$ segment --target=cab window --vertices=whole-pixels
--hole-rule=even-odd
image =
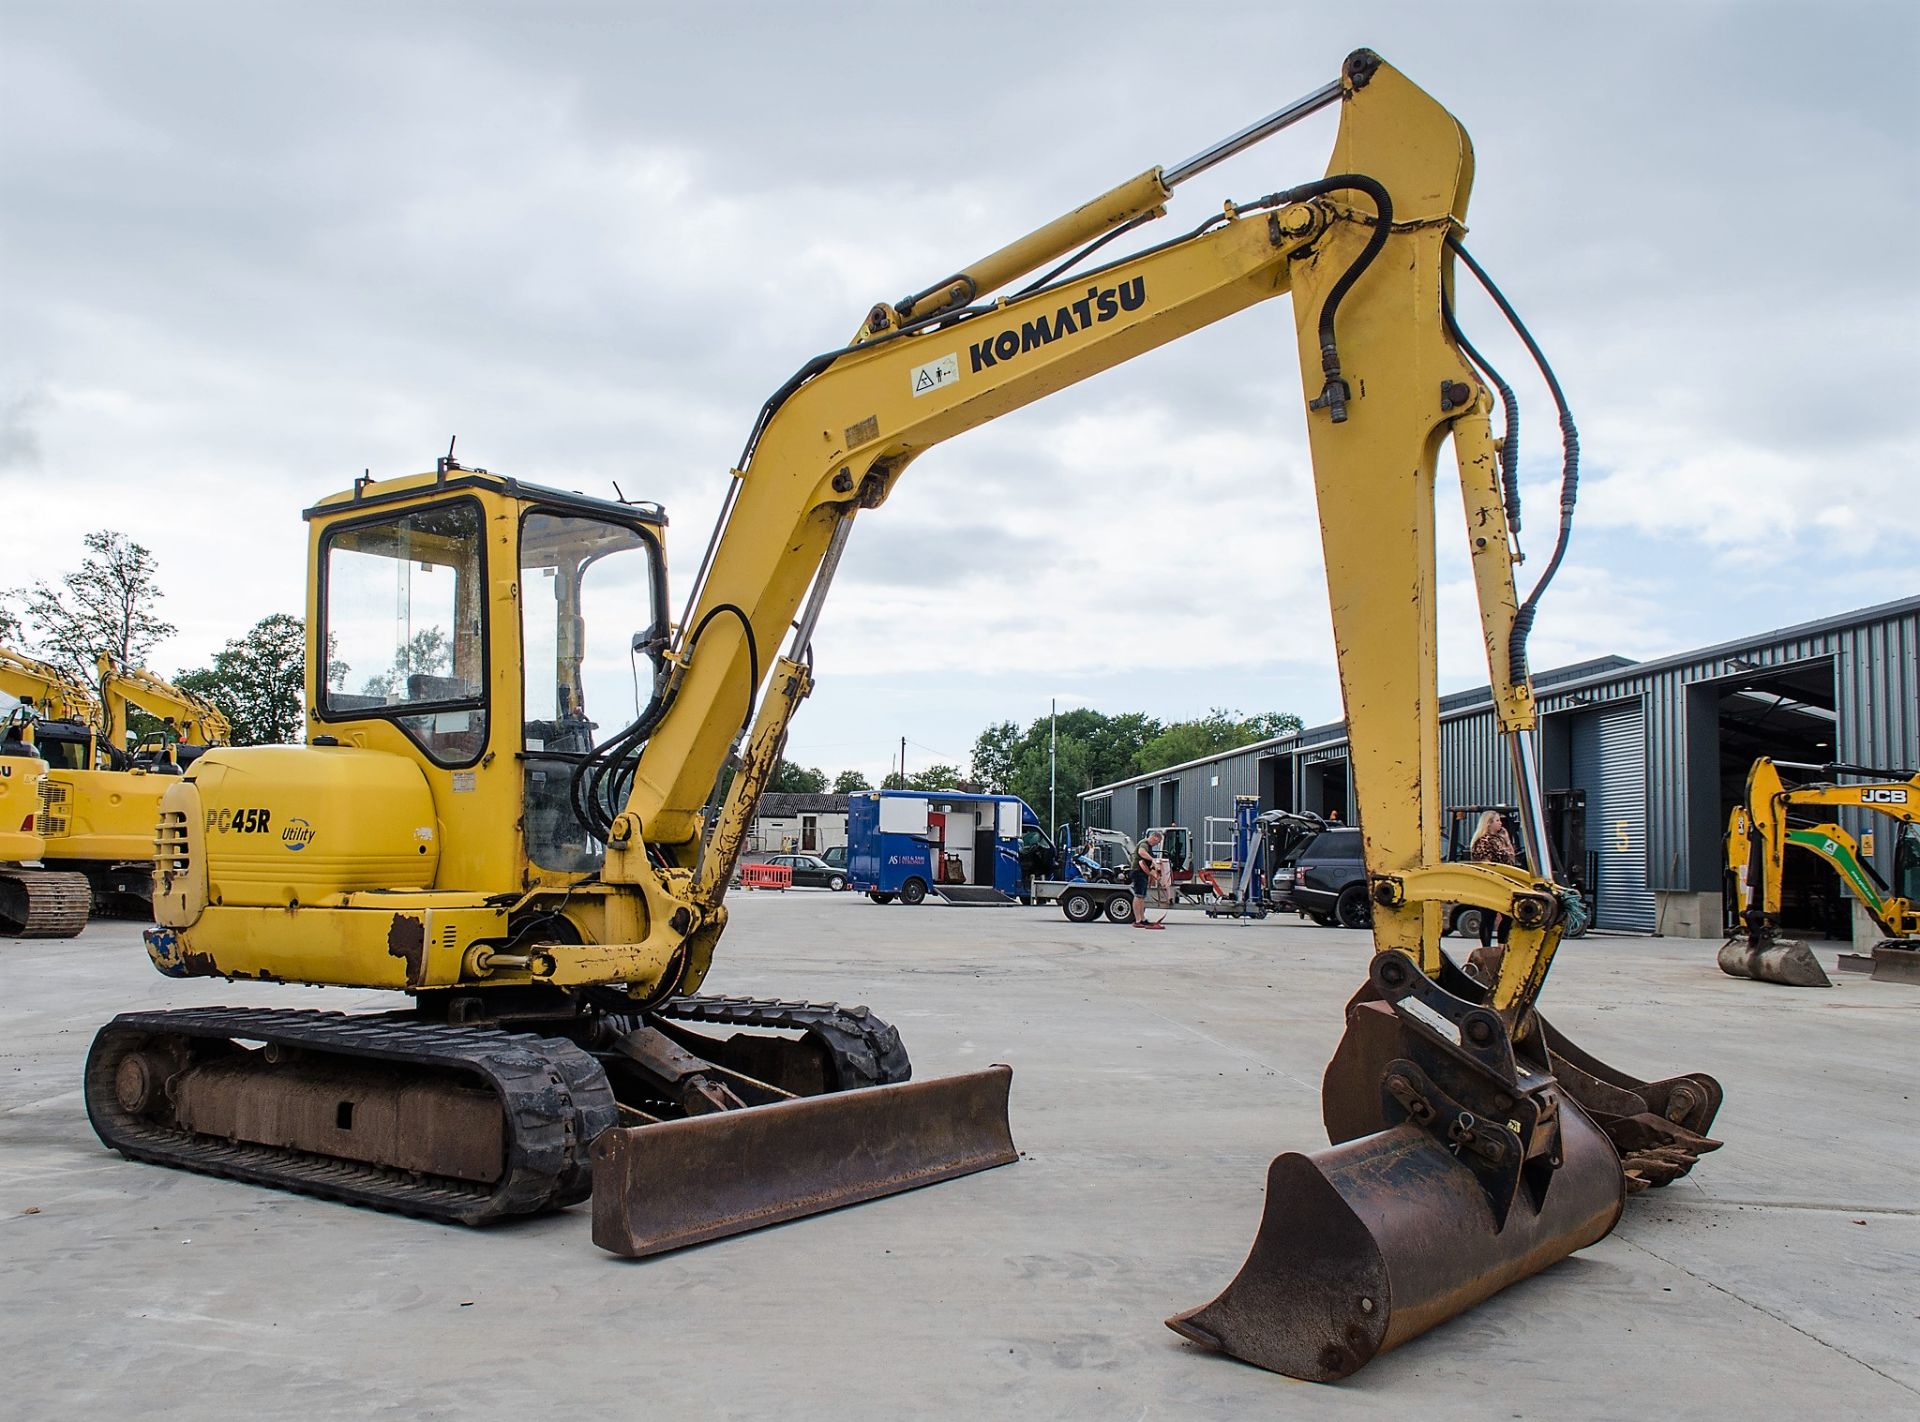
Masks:
[[[319,712],[327,719],[391,718],[440,765],[470,765],[484,750],[487,729],[484,583],[482,517],[478,501],[467,499],[330,529],[323,543],[323,619],[326,662]]]

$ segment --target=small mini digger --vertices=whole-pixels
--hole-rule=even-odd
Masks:
[[[851,340],[806,362],[761,408],[679,621],[668,618],[661,510],[561,493],[442,460],[432,473],[357,485],[311,508],[307,745],[206,751],[163,799],[152,959],[163,973],[391,989],[412,996],[410,1010],[362,1015],[215,1008],[124,1014],[99,1033],[87,1069],[87,1105],[102,1139],[128,1156],[470,1223],[592,1199],[596,1242],[638,1256],[1009,1162],[1008,1069],[913,1083],[897,1034],[865,1009],[702,995],[750,817],[813,678],[811,638],[856,519],[881,507],[915,458],[939,442],[1290,290],[1378,952],[1325,1081],[1330,1150],[1276,1160],[1253,1254],[1220,1299],[1170,1321],[1186,1338],[1301,1378],[1333,1379],[1609,1232],[1629,1189],[1674,1179],[1705,1150],[1720,1088],[1703,1075],[1647,1083],[1595,1061],[1553,1030],[1534,1008],[1558,943],[1584,911],[1572,890],[1514,867],[1444,862],[1437,726],[1434,493],[1438,446],[1455,445],[1486,646],[1530,864],[1549,864],[1533,752],[1526,632],[1570,531],[1577,444],[1561,400],[1566,466],[1557,539],[1539,586],[1517,598],[1518,422],[1511,390],[1461,336],[1452,308],[1457,265],[1487,279],[1462,245],[1473,151],[1458,121],[1374,53],[1357,51],[1322,88],[1180,164],[1150,170],[924,290],[866,312]],[[1327,177],[1220,207],[1190,231],[1116,258],[1108,242],[1163,215],[1173,189],[1305,115],[1336,107],[1340,124]],[[1471,904],[1512,918],[1505,950],[1457,967],[1440,951],[1443,904]],[[650,687],[629,719],[612,711],[630,663]]]

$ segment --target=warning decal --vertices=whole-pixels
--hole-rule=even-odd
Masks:
[[[957,351],[932,362],[915,367],[911,373],[912,393],[916,398],[947,387],[958,381]]]

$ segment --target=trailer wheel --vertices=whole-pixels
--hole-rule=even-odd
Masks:
[[[868,895],[871,901],[880,905],[886,905],[892,903],[895,897],[893,893],[873,889],[869,891]]]
[[[1464,939],[1478,939],[1484,910],[1477,906],[1465,905],[1456,910],[1451,921],[1451,931]]]
[[[1099,909],[1092,896],[1083,890],[1072,890],[1061,896],[1060,903],[1063,914],[1070,921],[1076,923],[1086,923],[1098,915]]]
[[[1110,921],[1123,924],[1132,922],[1134,917],[1132,899],[1130,895],[1114,895],[1108,901],[1105,908],[1106,916]]]
[[[926,882],[916,876],[905,881],[900,890],[900,896],[902,903],[911,906],[922,904],[926,896],[927,888]]]

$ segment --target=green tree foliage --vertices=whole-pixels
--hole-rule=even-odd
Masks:
[[[917,790],[969,789],[971,784],[958,767],[944,764],[938,764],[913,773],[907,777],[905,788]]]
[[[833,782],[832,791],[837,794],[848,794],[870,790],[873,788],[865,776],[859,771],[850,769],[841,771]]]
[[[778,762],[768,785],[768,791],[774,793],[812,794],[825,792],[829,786],[826,774],[820,769],[801,766],[783,759]]]
[[[231,640],[215,655],[211,666],[188,671],[175,678],[176,684],[210,699],[231,721],[234,745],[286,744],[299,741],[304,727],[304,681],[305,627],[301,617],[277,613],[260,621],[242,637]]]
[[[0,591],[0,645],[16,646],[24,639],[24,626],[18,614],[8,605],[18,594],[12,591]]]
[[[1135,773],[1135,758],[1145,743],[1165,729],[1157,719],[1136,712],[1113,716],[1079,706],[1061,713],[1058,718],[1058,767],[1057,806],[1071,810],[1081,790]],[[973,758],[975,779],[997,791],[1016,794],[1044,815],[1048,799],[1050,717],[1039,717],[1023,732],[1011,721],[990,726],[975,743]]]
[[[396,649],[392,668],[367,679],[360,694],[387,697],[405,686],[410,675],[442,675],[452,664],[452,647],[446,632],[437,626],[431,626],[413,634],[407,645]]]
[[[1167,724],[1143,713],[1106,714],[1079,706],[1058,715],[1056,807],[1062,819],[1074,819],[1079,795],[1089,788],[1300,729],[1300,718],[1289,713],[1266,713],[1248,717],[1218,709],[1197,720]],[[989,726],[977,740],[973,752],[973,778],[993,791],[1016,794],[1044,816],[1048,799],[1050,763],[1049,746],[1055,723],[1050,717],[1039,717],[1023,731],[1012,721]]]
[[[88,553],[78,570],[65,574],[56,586],[42,579],[25,591],[25,621],[35,635],[37,655],[97,689],[96,659],[101,651],[111,653],[122,666],[140,667],[155,645],[178,629],[155,613],[163,594],[157,581],[157,565],[150,550],[117,532],[104,530],[86,535],[83,541]]]
[[[1301,718],[1290,713],[1263,713],[1243,718],[1238,712],[1215,707],[1201,718],[1169,724],[1142,746],[1135,758],[1135,773],[1144,773],[1227,751],[1302,729]]]

